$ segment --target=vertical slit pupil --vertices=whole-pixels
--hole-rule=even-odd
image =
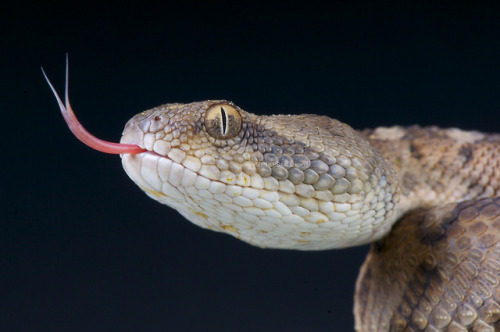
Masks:
[[[222,134],[225,135],[226,135],[227,131],[227,116],[226,112],[222,106],[221,108],[222,126]]]

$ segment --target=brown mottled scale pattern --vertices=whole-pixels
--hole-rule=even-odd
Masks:
[[[484,198],[444,206],[418,210],[408,214],[397,223],[389,236],[373,244],[370,252],[362,268],[357,283],[355,301],[356,329],[360,331],[494,331],[500,329],[500,198]]]
[[[406,128],[401,127],[381,128],[363,131],[364,136],[384,155],[398,175],[402,193],[400,205],[400,210],[405,211],[424,206],[431,206],[462,201],[479,197],[493,197],[500,196],[500,135],[487,134],[471,131],[463,131],[455,128],[447,129],[441,129],[437,127],[425,127],[414,126]]]

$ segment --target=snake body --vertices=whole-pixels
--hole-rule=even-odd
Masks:
[[[175,209],[187,219],[202,227],[229,234],[258,247],[307,250],[319,250],[373,243],[356,283],[354,314],[356,331],[500,331],[500,206],[500,140],[500,136],[452,129],[409,127],[380,128],[358,132],[347,125],[331,118],[309,114],[296,116],[285,115],[259,116],[247,112],[230,102],[222,100],[160,106],[136,115],[126,124],[120,144],[99,140],[85,130],[73,114],[66,91],[65,105],[47,79],[58,101],[62,113],[72,132],[87,145],[104,152],[121,154],[124,168],[131,179],[152,198]]]
[[[289,116],[259,116],[246,112],[230,102],[221,100],[186,104],[168,104],[140,113],[126,124],[121,142],[140,146],[149,152],[134,155],[124,154],[122,160],[126,173],[151,197],[174,208],[190,221],[202,227],[229,234],[259,247],[313,250],[337,248],[374,242],[358,279],[355,297],[356,330],[363,331],[404,330],[490,330],[500,325],[500,246],[498,242],[500,226],[500,205],[492,197],[499,196],[500,167],[500,136],[450,129],[410,127],[381,128],[357,132],[345,124],[324,116],[309,115]]]

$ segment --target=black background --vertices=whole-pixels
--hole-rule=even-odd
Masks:
[[[234,2],[230,4],[200,2],[160,3],[115,1],[92,4],[72,2],[17,3],[16,8],[0,8],[0,96],[1,124],[0,331],[349,331],[353,328],[352,297],[355,279],[368,247],[320,252],[300,252],[257,249],[227,236],[200,229],[181,218],[176,212],[147,198],[123,172],[119,157],[94,152],[73,138],[65,125],[39,68],[42,64],[59,91],[63,92],[65,51],[70,54],[70,93],[72,104],[82,123],[98,137],[118,142],[124,123],[137,112],[168,102],[185,102],[221,98],[231,100],[246,110],[261,114],[284,113],[325,113],[358,128],[416,124],[499,132],[500,123],[500,11],[492,6],[453,2],[437,4],[416,2],[366,4],[361,2],[334,3],[325,8],[310,2],[276,5]]]

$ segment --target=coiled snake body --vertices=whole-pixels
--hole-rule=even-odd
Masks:
[[[355,295],[355,326],[358,331],[410,330],[489,331],[500,327],[500,202],[497,198],[500,185],[500,136],[450,129],[410,127],[380,128],[358,132],[343,123],[324,116],[309,115],[291,116],[258,116],[247,112],[230,102],[222,100],[180,104],[167,104],[138,114],[126,124],[120,144],[101,141],[90,135],[76,120],[67,99],[64,105],[51,85],[65,119],[76,136],[87,144],[104,152],[121,154],[124,168],[131,179],[152,198],[175,209],[190,221],[202,227],[229,234],[259,247],[310,250],[338,248],[373,242],[372,247],[358,278]]]

